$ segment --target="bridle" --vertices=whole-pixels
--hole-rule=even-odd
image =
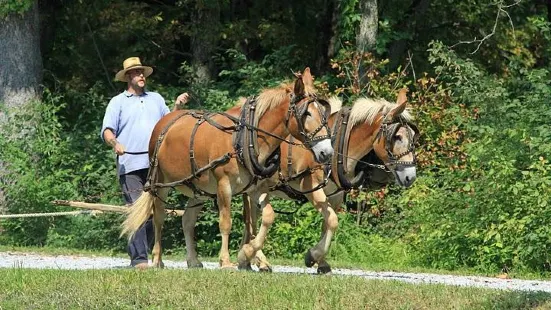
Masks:
[[[348,156],[348,143],[352,127],[349,123],[350,108],[343,108],[339,113],[338,120],[334,125],[335,136],[333,138],[336,153],[332,162],[331,172],[333,179],[340,189],[347,191],[356,188],[362,184],[367,176],[367,172],[365,168],[357,173],[351,181],[346,177],[347,173],[346,169],[348,160],[353,160],[365,167],[371,167],[382,170],[386,172],[394,172],[408,167],[412,167],[416,166],[415,146],[415,140],[419,134],[417,127],[413,124],[405,121],[401,116],[397,121],[388,114],[384,115],[379,130],[375,136],[374,143],[383,139],[385,143],[385,150],[388,160],[382,164],[369,162],[363,159],[356,159]],[[407,128],[408,142],[408,146],[406,151],[395,155],[392,150],[394,136],[401,127]],[[411,152],[413,156],[413,160],[409,161],[404,161],[400,159],[409,154]],[[411,131],[413,130],[415,134],[412,136]]]
[[[297,123],[299,134],[304,138],[304,144],[311,148],[315,145],[318,141],[331,138],[331,133],[328,124],[328,119],[331,112],[330,104],[326,101],[318,98],[314,95],[309,96],[309,99],[305,96],[295,96],[293,93],[285,120],[287,129],[289,126],[288,122],[290,121],[291,114],[293,114]],[[320,124],[316,129],[309,133],[305,130],[304,123],[308,111],[309,105],[318,103],[324,107],[324,114],[319,107],[316,107],[321,120]],[[325,127],[327,134],[325,135],[316,136]],[[300,102],[306,99],[308,100],[305,102]]]
[[[385,118],[376,137],[376,141],[383,138],[385,139],[385,150],[389,160],[383,164],[390,171],[409,167],[416,166],[417,161],[415,153],[415,143],[417,140],[419,135],[419,131],[416,125],[405,121],[401,118],[398,122],[393,122],[393,120],[388,120]],[[394,154],[391,148],[393,144],[393,138],[401,127],[406,129],[408,140],[408,146],[406,150],[399,154]],[[403,161],[401,158],[411,153],[414,158],[410,161]],[[415,133],[412,135],[412,131]]]
[[[237,129],[234,139],[234,147],[239,160],[255,178],[266,178],[272,176],[279,167],[279,156],[280,150],[278,147],[275,152],[269,156],[264,166],[258,160],[258,149],[257,140],[259,132],[268,135],[288,144],[311,148],[319,140],[330,138],[330,133],[327,122],[327,114],[330,109],[330,105],[325,101],[318,99],[315,95],[308,98],[304,96],[299,97],[292,95],[285,119],[285,124],[288,129],[289,123],[292,114],[297,122],[299,133],[304,139],[304,144],[294,142],[283,137],[280,137],[259,128],[258,123],[259,119],[255,119],[255,113],[257,102],[255,97],[251,97],[244,103],[239,121],[240,127],[246,129],[243,131]],[[325,114],[321,112],[321,107],[316,106],[316,109],[320,115],[321,119],[320,125],[316,129],[310,133],[306,132],[304,125],[305,118],[310,104],[318,102],[325,108]],[[327,131],[327,135],[316,136],[324,127]],[[303,102],[304,98],[309,100]]]

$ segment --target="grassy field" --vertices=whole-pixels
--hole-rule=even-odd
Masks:
[[[153,309],[551,309],[551,294],[514,292],[438,285],[415,285],[397,281],[366,280],[361,278],[338,276],[317,276],[301,274],[264,274],[247,272],[212,270],[156,270],[138,271],[130,269],[72,271],[64,270],[40,270],[16,268],[12,269],[0,269],[0,309]],[[65,249],[45,248],[23,248],[0,246],[0,252],[29,252],[51,255],[113,256],[126,258],[125,253],[111,253]],[[393,270],[390,265],[376,268],[335,261],[334,267],[351,267],[369,269]],[[471,270],[460,270],[453,272],[438,270],[402,270],[410,271],[457,274],[478,274]],[[302,266],[302,262],[276,259],[273,264]],[[168,255],[164,259],[179,261],[184,260],[183,253]],[[216,258],[208,258],[204,261],[216,261]],[[532,275],[524,278],[537,278]]]
[[[74,271],[60,270],[35,270],[17,268],[13,269],[0,269],[0,309],[88,309],[92,308],[107,309],[551,309],[551,295],[543,293],[526,293],[436,285],[413,285],[395,281],[379,281],[348,277],[281,274],[264,274],[248,272],[209,270],[155,270],[139,271],[130,269]]]

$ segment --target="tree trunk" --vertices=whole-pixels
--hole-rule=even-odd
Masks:
[[[375,48],[376,44],[377,35],[378,27],[378,17],[377,0],[360,0],[359,6],[360,10],[361,17],[359,29],[357,33],[356,38],[357,51],[362,52],[366,52],[371,51]]]
[[[423,21],[424,16],[430,5],[430,0],[415,0],[405,14],[403,20],[398,26],[396,30],[399,31],[405,32],[416,33],[415,28],[419,26]],[[398,67],[398,65],[402,62],[408,46],[408,41],[405,39],[400,39],[392,43],[389,48],[389,57],[390,61],[389,65],[392,70]]]
[[[334,33],[336,26],[333,19],[337,13],[337,5],[336,0],[323,0],[323,9],[320,9],[317,18],[317,33],[320,34],[316,43],[317,47],[315,70],[319,75],[322,75],[326,69],[330,59],[334,53],[334,46],[336,38]]]
[[[11,14],[0,20],[0,106],[7,109],[0,109],[0,130],[6,119],[5,111],[9,111],[23,106],[32,101],[40,99],[40,91],[39,87],[42,81],[42,62],[40,48],[38,1],[35,0],[33,5],[28,11],[21,15],[16,13]],[[6,163],[0,162],[0,185],[6,184],[8,173],[6,170]],[[0,186],[0,214],[6,211],[6,202],[4,194],[2,190],[3,186]]]
[[[377,33],[378,27],[378,15],[377,0],[360,0],[359,5],[361,17],[359,28],[356,34],[356,48],[357,52],[363,55],[363,53],[370,52],[374,50],[376,46]],[[361,62],[358,67],[358,80],[356,82],[359,87],[359,92],[363,91],[369,82],[365,68]]]
[[[196,29],[192,38],[192,66],[195,72],[197,83],[204,83],[210,81],[214,75],[214,67],[212,59],[218,40],[220,20],[220,6],[219,1],[212,1],[204,0],[199,2],[198,0],[196,14]]]
[[[40,98],[39,86],[42,81],[42,62],[40,50],[38,3],[36,0],[31,9],[22,15],[14,14],[9,15],[4,19],[0,21],[0,55],[2,55],[2,60],[0,63],[0,102],[4,103],[7,107],[15,107],[20,106],[28,102]]]
[[[339,34],[338,27],[340,19],[340,9],[337,0],[330,0],[330,3],[333,9],[331,15],[331,34],[328,45],[327,54],[328,59],[334,58],[335,54],[337,50],[337,42],[339,38]]]

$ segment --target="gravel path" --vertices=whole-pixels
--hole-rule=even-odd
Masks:
[[[412,283],[439,284],[476,287],[509,290],[551,292],[551,281],[524,280],[512,279],[503,279],[475,276],[464,276],[390,272],[377,272],[354,269],[343,269],[333,268],[333,275],[352,276],[362,277],[367,279],[394,280]],[[126,268],[129,261],[125,258],[101,257],[91,257],[64,255],[51,255],[2,252],[0,256],[0,268],[27,268],[50,269],[70,269],[74,270],[95,269],[105,269]],[[317,269],[274,265],[272,271],[282,273],[292,273],[315,274]],[[186,263],[164,260],[165,268],[183,269],[187,268]],[[209,269],[218,269],[218,263],[204,262],[204,268]]]

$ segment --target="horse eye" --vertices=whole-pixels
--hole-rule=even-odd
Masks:
[[[306,116],[311,116],[312,114],[308,111],[307,111],[303,114]]]
[[[394,138],[395,141],[400,141],[401,143],[402,139],[402,136],[400,135],[395,135]]]

